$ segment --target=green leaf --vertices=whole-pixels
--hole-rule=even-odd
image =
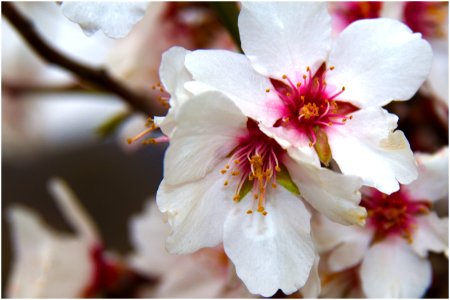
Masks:
[[[102,138],[105,138],[114,133],[117,129],[126,119],[132,115],[132,111],[124,111],[116,114],[109,118],[95,129],[96,133]]]
[[[280,167],[281,171],[277,173],[276,178],[277,183],[285,188],[292,193],[298,195],[300,195],[300,191],[296,185],[292,180],[288,171],[284,165],[280,165]]]
[[[239,49],[242,54],[243,52],[241,46],[239,31],[238,26],[238,19],[239,11],[238,6],[236,2],[225,2],[219,1],[221,2],[209,2],[214,11],[216,12],[217,16],[222,24],[227,30]]]

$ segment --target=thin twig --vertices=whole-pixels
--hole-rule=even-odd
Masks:
[[[82,81],[98,89],[112,93],[120,97],[128,103],[135,109],[143,112],[147,114],[153,110],[152,99],[130,90],[121,83],[110,76],[106,70],[102,69],[96,69],[82,64],[71,59],[49,46],[34,28],[33,24],[18,11],[11,2],[1,2],[2,14],[7,19],[23,38],[30,47],[43,59],[48,63],[62,67],[76,76]]]

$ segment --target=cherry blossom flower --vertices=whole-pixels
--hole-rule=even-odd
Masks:
[[[247,118],[230,99],[217,92],[206,92],[192,97],[179,108],[176,119],[177,125],[171,137],[164,163],[164,177],[157,194],[157,203],[161,211],[166,214],[172,231],[167,241],[168,251],[178,254],[191,253],[205,247],[213,247],[223,242],[225,252],[234,264],[238,275],[252,293],[270,296],[280,289],[287,294],[295,292],[305,284],[315,259],[314,249],[309,231],[310,213],[298,194],[313,207],[334,220],[346,224],[364,224],[365,210],[358,206],[361,181],[357,177],[345,176],[311,164],[295,149],[289,152],[278,145],[276,141],[265,135],[253,120]]]
[[[415,156],[419,165],[419,178],[411,184],[401,186],[400,190],[390,195],[384,194],[374,189],[369,189],[363,193],[362,205],[367,208],[368,216],[365,228],[339,225],[321,217],[313,220],[313,235],[320,252],[328,254],[327,262],[328,276],[341,272],[346,272],[353,268],[359,268],[360,284],[365,295],[369,297],[380,297],[397,298],[401,297],[414,298],[421,297],[431,283],[431,265],[427,258],[428,251],[443,252],[448,256],[448,218],[439,218],[435,212],[431,211],[432,204],[438,200],[448,196],[448,147],[433,155],[417,153]]]
[[[384,19],[369,19],[351,23],[332,43],[330,18],[325,3],[270,3],[244,2],[239,17],[239,27],[244,55],[225,51],[203,50],[196,51],[186,56],[186,66],[195,80],[214,90],[218,90],[229,96],[242,110],[246,115],[262,123],[261,130],[275,139],[285,148],[294,147],[318,162],[318,157],[325,165],[334,159],[343,173],[362,177],[365,184],[374,187],[386,193],[391,193],[399,189],[399,183],[406,184],[417,178],[417,171],[409,144],[401,130],[395,131],[397,118],[380,107],[394,100],[406,100],[413,96],[425,79],[430,69],[432,55],[430,47],[420,34],[413,34],[409,28],[396,20]]]

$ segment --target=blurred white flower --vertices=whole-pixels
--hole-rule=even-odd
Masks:
[[[320,217],[313,219],[313,235],[320,252],[328,252],[326,277],[339,276],[334,274],[358,267],[362,289],[367,297],[380,297],[397,298],[401,297],[414,298],[421,297],[431,283],[431,264],[427,259],[428,251],[443,252],[448,256],[448,218],[439,218],[436,213],[430,210],[433,203],[440,199],[448,197],[448,149],[447,147],[433,155],[423,154],[415,154],[419,167],[419,178],[409,185],[403,185],[399,191],[388,196],[374,189],[367,190],[364,194],[362,204],[367,208],[368,216],[366,227],[343,226]]]
[[[16,206],[10,209],[8,216],[11,225],[15,256],[7,289],[7,296],[15,298],[50,298],[54,297],[71,298],[81,297],[92,281],[95,271],[95,267],[92,260],[92,250],[99,242],[98,234],[89,217],[82,211],[71,192],[62,180],[56,179],[51,181],[49,187],[64,215],[74,228],[76,232],[75,236],[59,233],[45,225],[37,215],[28,209]]]
[[[362,177],[365,183],[389,194],[399,189],[399,183],[408,184],[418,176],[409,144],[402,131],[396,130],[397,118],[380,107],[394,100],[406,100],[413,96],[430,71],[432,53],[429,44],[403,24],[395,20],[383,19],[362,20],[352,23],[332,43],[330,18],[325,3],[270,3],[244,2],[239,18],[239,26],[242,45],[246,56],[225,51],[201,50],[186,55],[186,66],[195,80],[227,94],[243,111],[246,115],[264,124],[262,130],[273,137],[284,147],[295,147],[317,161],[318,155],[324,163],[328,163],[332,156],[343,173]]]
[[[134,252],[129,258],[129,262],[132,267],[144,274],[158,278],[158,284],[156,288],[151,288],[138,296],[145,297],[170,298],[221,298],[230,297],[247,298],[252,296],[236,276],[233,266],[225,254],[222,246],[200,250],[199,252],[189,255],[173,255],[168,253],[165,248],[165,241],[170,233],[170,226],[163,221],[163,215],[159,211],[153,199],[146,203],[145,211],[131,220],[130,227],[130,235],[135,248]]]
[[[91,36],[99,30],[103,31],[104,34],[112,38],[122,38],[126,36],[137,22],[138,22],[143,18],[149,2],[140,2],[136,1],[130,2],[89,2],[63,1],[61,8],[65,16],[72,21],[79,24],[86,35]]]

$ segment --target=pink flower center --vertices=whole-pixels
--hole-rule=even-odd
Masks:
[[[246,133],[238,138],[238,145],[230,154],[229,161],[221,171],[221,173],[227,176],[223,186],[229,186],[232,181],[235,185],[235,192],[233,200],[237,202],[241,200],[250,190],[253,194],[253,200],[251,206],[247,212],[249,214],[255,210],[265,215],[267,214],[265,207],[265,194],[268,187],[277,188],[276,179],[277,173],[281,171],[280,165],[282,161],[282,157],[285,151],[272,139],[266,136],[259,128],[256,122],[252,120],[248,120]]]
[[[327,128],[336,125],[343,125],[347,120],[353,118],[349,114],[358,108],[344,102],[340,102],[335,99],[345,91],[345,87],[338,89],[327,85],[325,79],[327,71],[332,71],[335,67],[326,68],[324,64],[313,76],[310,68],[307,66],[306,73],[302,76],[302,80],[295,82],[283,74],[283,82],[272,79],[272,83],[279,98],[283,104],[281,108],[282,118],[275,123],[275,127],[281,126],[296,130],[301,134],[307,135],[310,140],[310,147],[316,143],[316,136],[315,129],[320,128]],[[270,93],[270,88],[265,90]]]
[[[377,238],[383,238],[392,234],[402,236],[410,242],[412,241],[412,234],[416,225],[416,217],[428,213],[431,206],[431,202],[423,200],[423,201],[410,200],[409,195],[401,189],[399,191],[389,195],[384,194],[372,188],[370,195],[365,195],[361,203],[368,211],[368,226],[375,228]]]

